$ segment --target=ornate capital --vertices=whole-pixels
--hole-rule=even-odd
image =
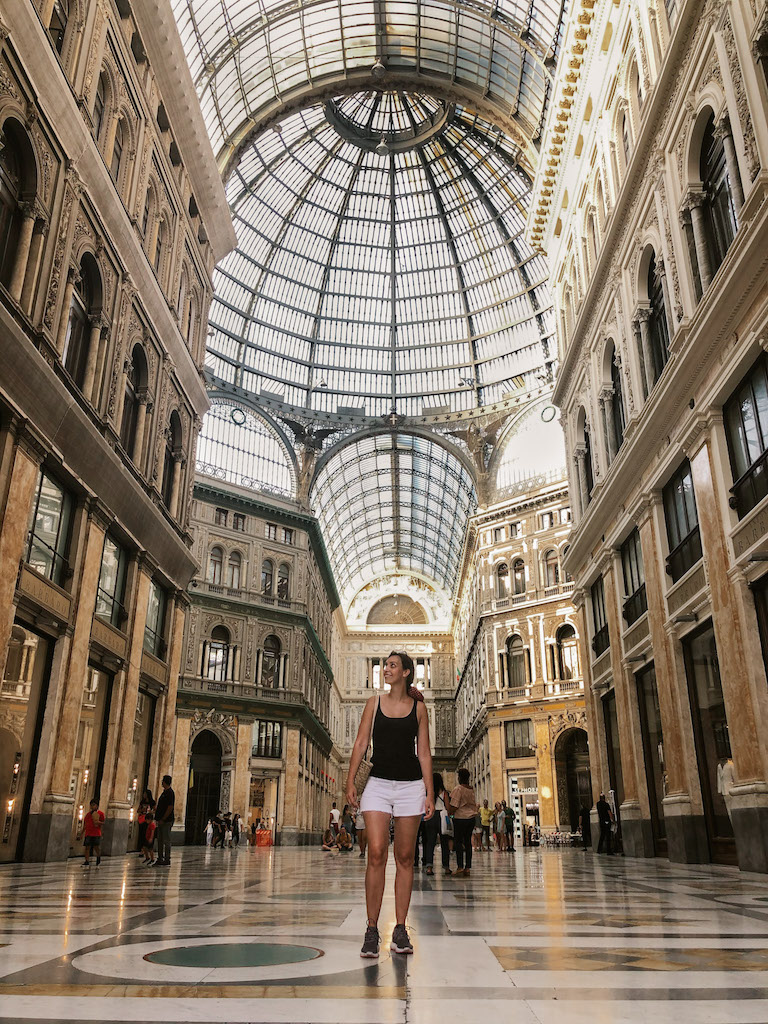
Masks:
[[[681,208],[685,212],[689,212],[696,208],[700,207],[707,201],[707,196],[704,190],[700,189],[689,188],[684,195]]]

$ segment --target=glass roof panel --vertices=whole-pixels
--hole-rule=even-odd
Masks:
[[[326,540],[329,555],[344,605],[348,604],[361,587],[385,572],[410,572],[426,577],[447,593],[453,592],[461,558],[468,517],[478,504],[473,479],[459,459],[434,441],[413,435],[388,433],[356,439],[337,451],[322,468],[313,487],[311,501]]]
[[[289,116],[275,129],[267,130],[246,149],[226,185],[238,236],[238,247],[214,272],[216,295],[210,314],[209,370],[224,381],[304,409],[333,413],[352,408],[371,418],[392,412],[414,417],[434,409],[471,410],[537,384],[551,373],[556,348],[545,261],[528,246],[523,234],[530,181],[516,161],[516,149],[502,133],[467,110],[418,94],[368,92],[339,98]]]
[[[370,70],[376,58],[392,71],[417,75],[426,82],[456,83],[497,105],[499,109],[519,122],[528,138],[536,139],[543,124],[552,72],[559,50],[566,0],[301,0],[287,3],[283,0],[172,0],[172,5],[215,151],[238,143],[269,107],[286,99],[292,90],[347,81],[350,75]]]

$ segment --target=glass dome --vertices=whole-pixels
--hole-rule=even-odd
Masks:
[[[523,238],[531,183],[518,161],[518,148],[497,128],[461,106],[418,93],[373,91],[334,97],[293,114],[254,139],[243,152],[226,185],[239,245],[216,269],[207,366],[215,378],[294,408],[363,416],[448,414],[480,408],[537,385],[550,376],[556,348],[545,261]]]

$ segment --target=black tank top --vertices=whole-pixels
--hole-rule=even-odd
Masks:
[[[383,713],[379,702],[375,718],[373,733],[372,776],[393,781],[415,781],[422,778],[421,766],[415,752],[418,730],[417,703],[414,698],[411,712],[403,718],[390,718]]]

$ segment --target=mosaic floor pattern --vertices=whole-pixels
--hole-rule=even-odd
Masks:
[[[179,849],[169,870],[141,868],[137,855],[105,860],[99,869],[82,870],[81,863],[0,866],[0,1024],[23,1021],[222,1022],[261,1024],[476,1024],[491,1020],[507,1024],[768,1024],[768,878],[717,866],[686,867],[665,862],[596,857],[573,849],[520,850],[514,855],[476,855],[471,879],[417,875],[408,926],[416,953],[408,958],[387,951],[394,914],[391,859],[381,924],[382,954],[377,963],[358,958],[365,920],[363,896],[364,860],[307,849],[244,848],[231,850]]]

